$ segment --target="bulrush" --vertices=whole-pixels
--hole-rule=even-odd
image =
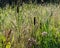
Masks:
[[[48,33],[44,31],[43,33],[42,31],[42,36],[46,36],[47,34]]]

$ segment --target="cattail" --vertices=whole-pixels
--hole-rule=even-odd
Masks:
[[[34,17],[34,26],[36,23],[36,17]]]
[[[19,6],[17,6],[17,13],[19,13]]]

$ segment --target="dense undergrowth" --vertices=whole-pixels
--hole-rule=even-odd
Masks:
[[[17,13],[17,9],[16,5],[13,9],[11,6],[7,5],[3,8],[4,9],[0,8],[0,48],[59,48],[60,46],[60,5],[55,4],[55,5],[50,4],[44,5],[36,5],[28,4],[24,4],[24,5],[19,7],[19,13]]]

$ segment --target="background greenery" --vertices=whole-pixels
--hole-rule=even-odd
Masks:
[[[12,5],[15,7],[11,8],[13,7],[8,4],[5,4],[7,5],[3,8],[0,8],[0,48],[59,48],[60,46],[60,4],[54,3],[56,4],[49,3],[45,5],[46,4],[40,5],[42,4],[28,4],[24,3],[22,6],[18,6],[18,4],[16,5]],[[47,1],[49,0],[45,0]]]

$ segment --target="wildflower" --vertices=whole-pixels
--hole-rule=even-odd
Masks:
[[[29,38],[28,41],[27,47],[30,48],[32,48],[33,45],[36,45],[36,40],[33,38]]]
[[[31,41],[35,42],[37,41],[33,38],[29,38],[28,41],[33,42]]]
[[[47,34],[48,33],[44,31],[43,33],[42,31],[42,36],[46,36]]]

